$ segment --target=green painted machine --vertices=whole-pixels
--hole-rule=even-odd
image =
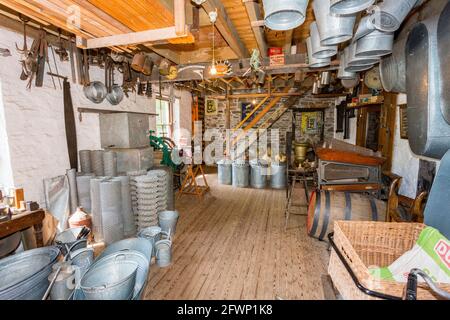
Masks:
[[[162,160],[160,164],[170,167],[174,172],[178,172],[184,167],[184,163],[177,164],[173,161],[172,156],[174,150],[178,150],[173,140],[165,137],[159,137],[155,135],[155,131],[150,130],[150,146],[155,149],[153,150],[162,151],[163,155]],[[183,155],[183,150],[179,150],[178,155],[181,158]]]

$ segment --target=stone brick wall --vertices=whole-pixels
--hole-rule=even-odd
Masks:
[[[300,99],[296,105],[292,108],[311,108],[309,109],[328,107],[325,111],[325,125],[324,138],[330,138],[334,137],[335,117],[335,111],[336,99],[319,99],[309,96]],[[284,153],[286,146],[286,133],[292,130],[292,123],[293,111],[289,109],[277,122],[272,125],[271,129],[278,129],[280,141],[279,140],[280,151]],[[205,129],[212,129],[219,128],[222,132],[225,128],[226,122],[226,102],[223,100],[218,100],[218,114],[213,116],[205,116]],[[234,99],[230,101],[231,121],[231,127],[234,128],[241,121],[241,102],[248,102],[251,100],[243,100]],[[296,140],[300,142],[308,141],[313,142],[319,142],[321,137],[317,135],[302,136],[300,131],[301,127],[301,114],[297,113],[296,120]],[[263,120],[270,116],[280,105],[288,99],[284,98],[277,106],[273,107],[263,119]]]

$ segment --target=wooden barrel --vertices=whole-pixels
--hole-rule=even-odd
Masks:
[[[327,237],[329,233],[333,231],[334,221],[344,220],[367,221],[385,221],[386,217],[386,203],[382,201],[366,195],[356,193],[325,191],[318,191],[312,193],[308,210],[307,231],[310,236],[323,240]]]

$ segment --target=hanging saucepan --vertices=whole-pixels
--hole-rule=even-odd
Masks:
[[[106,95],[106,98],[111,105],[117,105],[122,101],[124,97],[124,93],[122,87],[116,84],[112,86],[112,88],[111,92]]]
[[[142,71],[143,74],[147,76],[151,76],[154,64],[153,60],[148,56],[147,56],[145,60],[144,65]]]
[[[107,89],[105,85],[101,82],[99,81],[96,81],[92,82],[83,88],[84,93],[86,97],[87,98],[94,103],[98,104],[102,102],[103,102],[106,97],[107,93]]]
[[[339,15],[343,15],[354,14],[364,10],[371,6],[373,3],[374,5],[375,0],[331,0],[331,4],[330,11],[331,13]]]
[[[144,53],[140,52],[134,56],[131,64],[131,68],[136,71],[138,72],[142,72],[143,70],[146,58],[146,56]]]
[[[393,48],[394,38],[394,33],[384,32],[377,30],[375,30],[370,33],[359,39],[356,44],[356,57],[379,57],[387,55],[391,53]]]

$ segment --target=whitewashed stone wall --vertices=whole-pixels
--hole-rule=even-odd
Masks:
[[[41,180],[64,174],[69,167],[69,163],[65,133],[63,94],[55,78],[57,89],[55,90],[50,76],[44,75],[44,86],[40,88],[32,87],[31,91],[26,90],[26,82],[20,81],[19,76],[21,71],[19,63],[20,58],[15,49],[15,42],[21,45],[23,36],[15,32],[3,29],[0,32],[0,47],[9,49],[13,55],[9,57],[0,57],[1,66],[0,73],[0,150],[1,156],[0,171],[5,173],[0,174],[0,185],[19,187],[25,188],[25,196],[27,200],[39,201],[44,206],[43,184]],[[100,104],[94,104],[85,98],[81,86],[71,83],[72,98],[76,119],[78,146],[79,150],[86,149],[100,149],[99,115],[95,114],[83,114],[81,122],[76,111],[79,107],[142,112],[155,112],[155,100],[130,93],[130,98],[126,98],[117,106],[112,106],[106,101]],[[175,96],[181,96],[181,113],[182,125],[188,125],[186,129],[191,130],[191,102],[190,93],[175,92]],[[91,67],[90,74],[92,80],[104,81],[104,71],[95,67]],[[58,61],[59,74],[70,77],[70,62],[62,63]],[[150,128],[155,128],[155,117],[150,117]],[[122,80],[120,74],[116,72],[116,83],[121,84]],[[11,168],[8,174],[8,162],[5,158],[8,154],[8,147]],[[55,71],[52,58],[50,59],[53,71]],[[29,39],[29,48],[33,39]]]

